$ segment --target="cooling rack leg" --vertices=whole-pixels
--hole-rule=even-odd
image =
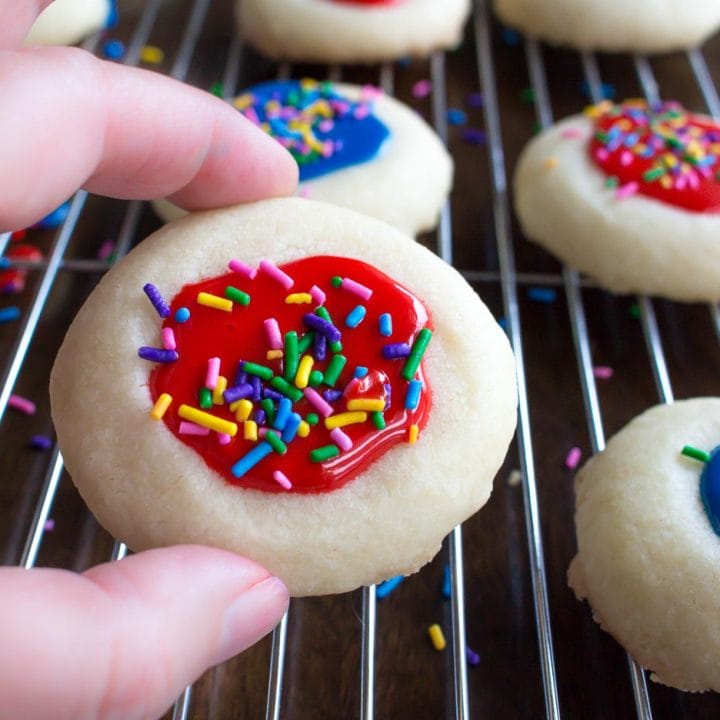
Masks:
[[[361,720],[374,720],[374,694],[375,660],[376,614],[376,586],[372,585],[362,589],[362,615],[363,619],[361,653],[361,681],[360,685],[361,695],[361,701],[360,716]]]
[[[288,615],[287,611],[280,623],[273,632],[268,687],[266,712],[265,716],[266,720],[279,720],[282,695],[282,683],[286,645]]]

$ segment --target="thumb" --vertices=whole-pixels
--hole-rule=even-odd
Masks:
[[[51,717],[61,719],[155,718],[161,715],[183,689],[209,667],[223,661],[249,647],[274,627],[288,606],[288,593],[283,583],[256,564],[228,552],[192,545],[143,552],[115,563],[101,565],[80,576],[64,570],[3,568],[0,576],[0,719],[21,717],[28,720]]]

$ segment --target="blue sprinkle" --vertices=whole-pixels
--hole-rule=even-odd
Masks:
[[[9,267],[10,267],[11,263],[10,259],[6,257],[0,257],[0,269],[5,269]]]
[[[405,400],[405,408],[409,410],[414,410],[418,407],[422,388],[422,382],[418,380],[412,380],[409,384]]]
[[[376,597],[379,599],[383,599],[389,595],[401,584],[405,576],[399,575],[381,583],[376,588]]]
[[[519,32],[513,29],[509,28],[503,28],[502,33],[502,39],[505,44],[512,47],[519,45],[521,41],[521,36]]]
[[[69,213],[71,202],[67,201],[61,205],[31,227],[41,229],[52,229],[58,227],[67,217]]]
[[[450,599],[452,594],[451,587],[451,574],[449,565],[445,564],[443,571],[443,577],[442,588],[441,590],[443,598]]]
[[[52,447],[53,443],[52,439],[46,436],[42,435],[33,435],[30,440],[30,447],[37,450],[48,450]]]
[[[508,322],[506,317],[502,316],[497,319],[498,326],[499,325],[503,330],[507,330],[508,326]]]
[[[361,366],[357,366],[354,372],[354,377],[357,378],[361,378],[365,377],[368,373],[369,371],[367,367]]]
[[[10,306],[0,310],[0,323],[10,322],[19,319],[21,314],[20,308],[16,306]]]
[[[556,301],[557,297],[557,293],[555,289],[546,287],[530,287],[527,291],[528,298],[533,301],[543,303],[552,303]]]
[[[462,141],[472,145],[482,145],[486,144],[486,134],[483,130],[475,128],[467,128],[462,131],[461,137]]]
[[[115,27],[118,23],[119,19],[119,14],[117,4],[117,0],[111,0],[108,15],[106,19],[106,28],[111,28]]]
[[[345,322],[348,327],[353,328],[357,327],[363,320],[366,314],[366,308],[361,305],[357,305],[347,316]]]
[[[467,122],[467,114],[463,110],[455,108],[450,108],[447,112],[447,120],[450,125],[457,126],[465,125]]]
[[[175,320],[179,323],[185,323],[189,319],[191,314],[189,309],[186,307],[181,307],[176,311],[175,316]]]
[[[614,85],[607,83],[602,83],[600,88],[602,99],[613,99],[616,95],[616,89]],[[589,83],[586,81],[580,82],[580,89],[583,95],[588,98],[591,98],[591,91]]]
[[[392,316],[388,313],[382,313],[379,318],[379,328],[380,334],[386,337],[390,337],[392,334]]]
[[[301,416],[297,413],[290,413],[281,436],[281,438],[285,443],[289,443],[295,438],[298,429],[302,420]]]
[[[103,45],[102,51],[104,56],[109,59],[118,60],[124,56],[125,52],[125,45],[120,40],[114,39],[108,39]]]
[[[263,441],[248,452],[233,465],[231,472],[235,477],[240,478],[272,452],[272,448],[267,442]]]
[[[274,423],[274,428],[281,430],[284,430],[291,413],[292,403],[289,398],[283,397],[279,400],[279,404]]]

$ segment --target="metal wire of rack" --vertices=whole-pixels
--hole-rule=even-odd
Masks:
[[[518,272],[507,176],[508,161],[503,133],[504,121],[493,42],[493,29],[486,0],[476,1],[472,23],[477,76],[484,98],[484,123],[487,136],[487,168],[498,269],[463,269],[469,281],[499,289],[509,336],[518,360],[519,422],[517,441],[522,487],[522,507],[537,647],[537,678],[528,678],[528,682],[541,684],[545,717],[561,718],[565,685],[556,654],[558,618],[552,615],[553,604],[546,559],[538,466],[542,459],[536,448],[528,375],[537,359],[524,353],[529,334],[524,322],[520,289],[535,284],[563,287],[566,301],[584,411],[592,452],[601,451],[605,443],[605,425],[593,369],[593,346],[584,295],[594,287],[569,267],[559,272]],[[73,199],[69,215],[54,237],[47,259],[39,263],[16,263],[39,272],[40,277],[23,320],[8,351],[6,366],[0,378],[0,425],[4,420],[8,401],[23,372],[50,296],[63,272],[75,277],[100,273],[109,267],[105,261],[65,257],[86,207],[88,195],[80,190]],[[462,528],[456,528],[447,539],[451,579],[452,658],[448,667],[452,692],[444,715],[462,720],[476,716],[471,701],[478,698],[466,666],[466,612],[477,578],[466,578]],[[381,612],[374,587],[363,588],[361,600],[357,704],[351,713],[367,720],[386,715],[382,707],[376,707]],[[292,608],[272,635],[264,716],[269,720],[295,716],[287,702],[288,664],[297,663],[297,656],[288,656]],[[19,564],[27,568],[36,565],[63,472],[62,456],[56,446],[47,461]],[[659,400],[672,403],[674,394],[654,302],[646,297],[638,299],[645,349]],[[192,0],[169,74],[180,81],[188,76],[210,6],[210,0]],[[553,111],[542,47],[532,39],[524,44],[527,70],[536,100],[534,107],[539,125],[552,123]],[[445,55],[439,52],[430,60],[433,123],[443,141],[448,142],[448,74]],[[141,48],[149,41],[163,4],[161,0],[148,0],[132,34],[124,62],[129,65],[138,65]],[[702,50],[689,51],[686,59],[710,113],[720,116],[720,101]],[[238,90],[244,75],[242,42],[235,36],[228,45],[222,76],[223,95],[230,97]],[[642,670],[628,657],[635,716],[647,720],[653,717],[652,696]],[[137,242],[143,205],[132,201],[126,206],[118,234],[117,255],[122,256]],[[455,261],[454,218],[449,204],[443,211],[437,235],[437,253],[449,263]],[[637,56],[632,62],[641,91],[652,101],[660,95],[649,59]],[[591,54],[582,54],[579,61],[593,100],[602,98],[603,88],[598,58]],[[189,686],[178,700],[172,712],[173,720],[204,716],[193,711],[193,689]],[[375,81],[391,94],[398,84],[395,65],[383,64],[378,70]],[[715,333],[720,340],[720,310],[712,305],[709,313]],[[538,717],[539,708],[529,710],[517,699],[517,717]],[[126,555],[127,548],[116,540],[110,558],[117,561]],[[294,76],[296,68],[284,63],[276,69],[280,77]],[[328,77],[339,81],[345,69],[334,67],[327,70]],[[0,256],[4,253],[11,235],[0,235]],[[690,718],[692,710],[680,700],[675,700]],[[220,709],[214,717],[235,717]],[[247,717],[256,717],[262,713],[257,706]]]

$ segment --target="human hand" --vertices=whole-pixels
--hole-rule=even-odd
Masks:
[[[62,570],[2,568],[0,576],[0,720],[142,718],[158,717],[184,688],[210,666],[229,658],[255,642],[276,624],[288,605],[285,585],[254,563],[217,549],[183,546],[145,552],[77,574]],[[27,30],[49,0],[0,0],[0,94],[3,170],[0,180],[0,230],[23,228],[51,211],[82,185],[91,191],[124,198],[166,197],[190,210],[291,193],[297,180],[297,168],[287,152],[219,99],[155,74],[103,62],[76,48],[19,48]]]

